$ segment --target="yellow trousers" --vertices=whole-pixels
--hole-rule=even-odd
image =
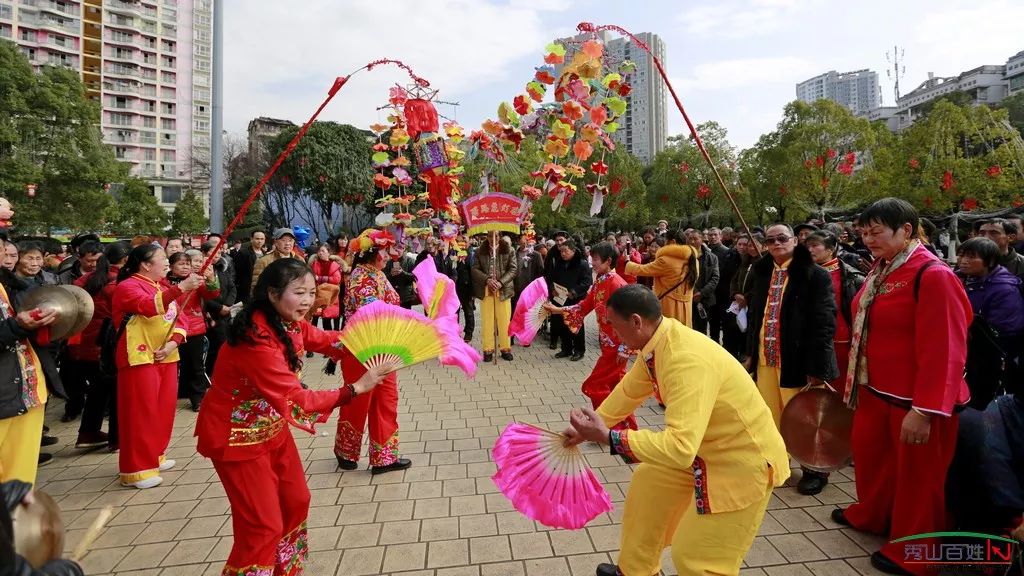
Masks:
[[[696,512],[692,472],[673,469],[667,467],[643,463],[636,468],[626,497],[621,535],[621,549],[617,564],[624,576],[651,576],[659,574],[661,569],[661,554],[664,547],[671,545],[673,562],[680,576],[703,576],[707,574],[738,575],[741,564],[759,529],[772,492],[772,479],[770,473],[763,498],[746,508],[735,511],[700,514]]]
[[[482,329],[482,346],[484,352],[493,352],[495,348],[495,327],[497,322],[498,344],[501,351],[509,351],[511,347],[511,339],[508,332],[511,316],[511,299],[500,301],[494,294],[488,294],[482,301],[481,313]]]
[[[803,388],[780,388],[780,368],[759,364],[757,371],[757,385],[759,392],[770,409],[777,427],[780,427],[781,413],[790,400],[800,392]]]
[[[43,426],[45,406],[38,406],[30,409],[24,414],[10,418],[0,419],[0,482],[16,479],[35,485]]]

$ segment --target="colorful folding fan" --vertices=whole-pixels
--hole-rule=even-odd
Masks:
[[[492,478],[498,488],[510,501],[515,508],[528,517],[552,528],[579,529],[601,513],[611,511],[613,507],[609,496],[588,465],[578,446],[564,447],[562,435],[523,423],[511,423],[504,430],[494,444],[492,456],[498,470]]]
[[[480,357],[478,352],[469,347],[460,337],[457,322],[444,319],[433,321],[414,311],[401,308],[378,300],[365,305],[349,318],[340,335],[340,340],[365,367],[380,366],[390,372],[438,357],[443,363],[458,366],[471,377],[475,374],[475,366]]]
[[[550,314],[543,308],[543,304],[547,302],[549,297],[547,285],[545,278],[538,278],[525,287],[517,303],[516,308],[509,326],[509,335],[515,337],[521,345],[529,345],[536,336],[541,327]]]
[[[431,319],[456,317],[460,304],[456,292],[456,288],[453,280],[447,276],[438,272],[433,258],[428,257],[415,267],[412,272],[416,279],[416,289],[427,317]]]

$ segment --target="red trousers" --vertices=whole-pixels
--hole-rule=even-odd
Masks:
[[[177,399],[178,362],[125,367],[118,369],[117,406],[119,429],[119,465],[121,482],[128,484],[159,475],[159,468],[171,438]]]
[[[290,576],[302,574],[308,550],[306,523],[310,501],[310,493],[306,482],[303,465],[289,430],[285,429],[268,443],[269,450],[253,459],[237,461],[213,460],[214,467],[223,485],[230,504],[234,537],[233,545],[221,576]]]
[[[957,439],[958,415],[947,417],[932,415],[929,440],[923,444],[908,444],[899,440],[902,422],[908,411],[885,402],[871,391],[861,390],[854,418],[852,436],[853,457],[856,464],[856,486],[858,502],[847,507],[845,515],[853,527],[860,530],[889,536],[890,540],[906,536],[947,530],[950,526],[945,500],[945,483],[948,469],[954,454]],[[899,562],[904,559],[903,544],[887,544],[882,550],[890,559]]]
[[[591,373],[582,385],[582,393],[590,399],[595,410],[599,407],[625,375],[626,363],[619,361],[617,349],[608,347],[602,346],[600,355]],[[637,424],[634,416],[630,415],[613,428],[619,430],[626,429],[637,430]]]
[[[834,342],[834,349],[839,371],[839,376],[829,384],[838,392],[841,399],[845,392],[849,364],[850,342]]]
[[[399,442],[397,412],[398,398],[397,375],[393,373],[388,376],[369,393],[358,395],[349,403],[340,408],[334,452],[336,456],[352,461],[359,461],[364,428],[369,427],[369,457],[371,466],[385,466],[393,463],[399,459]],[[342,374],[345,382],[356,382],[367,370],[351,355],[346,355],[342,362]]]

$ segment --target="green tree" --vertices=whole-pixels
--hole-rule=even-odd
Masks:
[[[171,215],[171,229],[175,234],[196,235],[208,230],[209,226],[209,221],[205,214],[205,208],[202,198],[189,188],[180,199]]]
[[[776,221],[787,221],[787,215],[792,215],[793,211],[794,197],[788,184],[787,161],[786,153],[779,144],[779,133],[775,131],[761,136],[754,147],[745,150],[739,155],[740,177],[740,184],[739,188],[742,193],[738,199],[742,210],[749,219],[748,224],[765,226]]]
[[[159,234],[165,231],[169,222],[168,214],[159,204],[148,184],[142,179],[132,177],[127,179],[114,193],[115,201],[110,204],[106,213],[107,228],[110,232],[121,235],[144,234]]]
[[[371,164],[372,146],[368,139],[369,133],[350,125],[331,122],[318,121],[313,124],[294,150],[281,166],[274,179],[277,187],[289,188],[309,198],[318,209],[318,213],[310,216],[318,219],[330,229],[335,227],[339,205],[372,207],[374,201]],[[270,146],[271,155],[276,157],[288,144],[299,130],[298,126],[283,130]],[[308,222],[314,226],[318,222]]]
[[[1024,92],[1020,92],[1005,99],[999,103],[998,108],[1007,110],[1008,115],[1008,122],[1024,137]]]
[[[110,199],[104,188],[106,184],[121,181],[127,174],[127,167],[116,160],[112,149],[103,144],[99,128],[100,112],[98,104],[89,99],[77,73],[67,68],[44,67],[39,74],[34,74],[28,61],[11,41],[0,41],[0,109],[0,193],[12,201],[18,209],[17,223],[19,228],[46,232],[53,227],[80,229],[98,228],[102,223],[102,215]],[[35,198],[28,198],[26,184],[36,184]]]

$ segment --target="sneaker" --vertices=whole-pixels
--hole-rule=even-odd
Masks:
[[[155,487],[163,483],[163,478],[159,476],[154,476],[132,483],[121,482],[124,487],[132,487],[140,489],[146,489]]]
[[[51,463],[53,459],[53,455],[48,453],[40,453],[38,459],[38,466],[43,466]]]
[[[44,434],[41,438],[41,446],[50,446],[58,443],[60,441],[57,437]]]
[[[108,444],[108,435],[101,431],[94,433],[80,433],[75,444],[75,448],[81,449],[86,448],[92,448],[104,446]]]
[[[511,361],[514,359],[513,354],[509,351],[504,351],[500,353],[500,355],[501,359],[507,361]]]
[[[172,459],[165,459],[159,466],[159,471],[166,471],[170,470],[175,467],[176,461]]]
[[[371,474],[375,475],[395,471],[403,470],[409,468],[412,464],[411,460],[404,458],[399,458],[398,460],[391,464],[383,466],[371,466]]]

